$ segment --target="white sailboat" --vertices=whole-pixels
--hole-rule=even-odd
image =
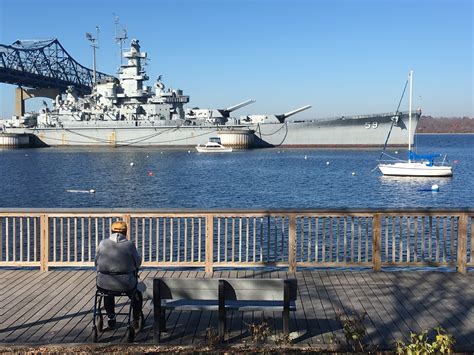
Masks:
[[[410,71],[409,76],[409,115],[408,134],[409,138],[408,147],[408,161],[403,161],[399,160],[394,163],[379,163],[378,166],[383,175],[394,176],[412,176],[417,177],[421,176],[426,177],[448,177],[453,175],[452,167],[446,164],[446,155],[441,164],[435,164],[434,159],[441,156],[440,154],[419,155],[412,151],[411,132],[412,127],[411,123],[412,115],[412,91],[413,71]]]

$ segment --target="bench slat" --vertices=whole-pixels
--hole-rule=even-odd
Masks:
[[[218,300],[199,300],[182,299],[178,300],[162,300],[162,307],[166,309],[187,310],[218,310]]]
[[[160,281],[160,296],[162,300],[169,299],[177,300],[181,299],[192,300],[218,300],[218,279],[170,279],[162,278]],[[144,294],[145,299],[152,298],[153,296],[153,279],[145,281],[146,291]]]
[[[284,287],[285,279],[225,279],[225,300],[254,300],[277,301],[284,301]],[[296,301],[297,297],[296,292],[296,279],[289,279],[290,287],[289,301]]]
[[[270,310],[277,311],[277,310],[281,311],[283,308],[283,301],[226,301],[226,306],[225,304],[226,309],[229,309],[243,311],[259,311]],[[291,301],[289,307],[289,311],[296,311],[296,303],[293,301]]]

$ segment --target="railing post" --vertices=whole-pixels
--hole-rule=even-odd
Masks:
[[[289,217],[289,225],[288,248],[288,252],[289,272],[291,273],[295,273],[296,271],[296,215],[294,214],[290,214]]]
[[[464,213],[460,215],[458,222],[457,248],[457,272],[462,273],[467,273],[467,245],[468,219],[468,215]]]
[[[127,236],[127,239],[131,240],[132,231],[131,220],[130,214],[127,214],[123,215],[123,220],[127,225],[128,232],[126,238]]]
[[[205,272],[208,277],[213,273],[213,259],[214,237],[214,228],[213,224],[214,216],[209,213],[206,217],[205,251]]]
[[[373,232],[372,249],[373,271],[377,272],[381,270],[381,218],[380,214],[374,214],[373,218],[372,227]]]
[[[48,271],[49,253],[49,219],[47,214],[41,214],[40,219],[40,271],[44,272]]]
[[[0,261],[4,261],[3,258],[3,224],[3,218],[4,217],[0,216]],[[8,251],[5,253],[8,254]]]

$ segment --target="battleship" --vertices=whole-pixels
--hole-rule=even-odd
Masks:
[[[120,147],[124,146],[145,147],[193,147],[206,142],[212,137],[219,137],[223,145],[234,148],[286,147],[291,148],[316,147],[382,147],[390,130],[390,146],[406,146],[411,138],[407,136],[408,113],[404,112],[351,116],[323,119],[288,119],[292,116],[311,107],[307,105],[282,114],[234,116],[233,112],[254,102],[250,100],[222,109],[185,108],[191,99],[182,90],[166,88],[160,75],[156,80],[154,87],[146,86],[148,79],[144,66],[148,53],[141,51],[139,40],[132,40],[130,48],[122,53],[127,63],[120,66],[118,78],[107,77],[96,82],[90,95],[80,97],[71,86],[65,93],[56,97],[51,109],[46,104],[36,113],[14,118],[3,123],[3,134],[25,135],[31,138],[30,146],[105,146]],[[413,113],[411,132],[415,132],[421,113]]]

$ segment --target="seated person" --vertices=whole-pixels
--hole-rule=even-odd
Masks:
[[[127,232],[127,226],[125,222],[121,221],[117,221],[112,224],[110,237],[101,241],[98,247],[95,258],[95,264],[97,271],[96,283],[99,290],[121,292],[132,292],[138,283],[138,270],[141,264],[141,259],[134,244],[126,238]],[[133,311],[133,327],[141,330],[142,324],[138,324],[142,310],[142,296],[141,292],[137,290],[135,298],[131,300],[131,304]],[[104,299],[104,305],[108,318],[108,324],[109,328],[114,328],[116,324],[115,305],[114,296],[106,296]]]

